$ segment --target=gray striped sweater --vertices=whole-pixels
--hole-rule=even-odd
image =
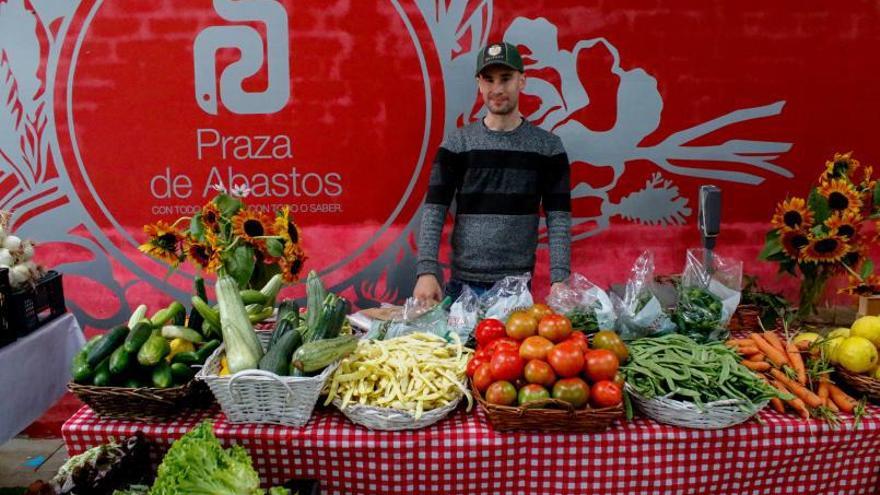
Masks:
[[[571,222],[570,217],[570,173],[568,159],[560,138],[525,121],[512,131],[491,131],[481,120],[452,132],[441,145],[433,163],[426,200],[422,210],[421,228],[418,239],[417,275],[432,273],[442,280],[437,258],[444,220],[454,197],[456,203],[452,241],[451,273],[454,279],[479,282],[494,282],[508,275],[520,274],[534,271],[539,222],[539,207],[543,207],[548,228],[551,282],[563,281],[570,273]]]

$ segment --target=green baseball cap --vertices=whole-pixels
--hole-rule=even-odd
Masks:
[[[514,45],[504,42],[486,45],[477,56],[476,72],[475,76],[478,76],[487,67],[491,65],[503,65],[523,73],[524,71],[524,66],[522,58],[518,50]]]

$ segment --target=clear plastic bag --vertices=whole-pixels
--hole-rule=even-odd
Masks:
[[[678,332],[686,335],[700,342],[726,339],[729,333],[726,327],[741,299],[742,271],[742,261],[720,257],[713,254],[707,258],[705,249],[687,250],[685,267],[679,289],[679,297],[674,319],[678,327]]]
[[[447,339],[450,330],[448,326],[449,309],[451,301],[448,297],[436,305],[426,305],[414,298],[408,298],[404,306],[402,318],[393,320],[384,335],[384,339],[394,338],[417,332],[430,333]]]
[[[476,294],[469,286],[465,285],[459,297],[452,305],[449,312],[449,316],[447,321],[449,329],[456,332],[459,336],[462,342],[468,342],[472,333],[480,318],[481,314],[480,299]]]
[[[612,294],[612,300],[617,316],[615,328],[622,339],[629,340],[671,332],[675,330],[675,325],[664,309],[660,301],[653,292],[654,280],[654,267],[653,256],[650,251],[645,251],[636,261],[632,267],[630,279],[626,282],[624,297],[620,298],[617,294]]]
[[[483,311],[481,318],[494,318],[505,322],[509,315],[516,310],[525,309],[533,305],[533,299],[529,289],[530,273],[517,276],[508,276],[500,280],[490,289],[480,297],[480,305]]]
[[[605,329],[613,329],[615,324],[615,313],[612,301],[608,294],[579,273],[573,273],[565,283],[553,286],[546,300],[548,306],[557,313],[566,315],[572,323],[572,328],[588,333],[592,333]]]

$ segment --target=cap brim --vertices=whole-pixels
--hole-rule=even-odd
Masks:
[[[503,66],[519,72],[523,72],[521,69],[511,64],[504,61],[495,61],[484,65],[477,70],[474,77],[479,77],[480,74],[486,69],[493,66]]]

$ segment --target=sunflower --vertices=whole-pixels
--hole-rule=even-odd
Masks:
[[[860,216],[857,212],[851,210],[846,212],[832,214],[824,223],[829,230],[830,234],[843,237],[848,241],[858,238],[860,225],[862,220]]]
[[[285,206],[279,211],[274,223],[274,230],[275,234],[281,237],[287,243],[299,244],[301,237],[301,232],[298,226],[290,215],[289,206]]]
[[[810,227],[813,221],[813,213],[806,207],[806,203],[803,198],[795,197],[786,200],[778,204],[776,211],[771,221],[774,228],[784,231],[789,230],[806,229]]]
[[[206,230],[215,232],[219,230],[221,214],[218,207],[212,202],[208,202],[201,210],[201,220]]]
[[[221,262],[220,251],[216,249],[211,243],[202,243],[191,237],[184,241],[184,252],[189,260],[206,272],[213,273],[217,270]]]
[[[302,270],[304,263],[308,258],[302,248],[297,244],[291,243],[287,243],[285,247],[283,256],[278,261],[282,276],[284,281],[288,283],[292,283],[297,281]]]
[[[851,295],[855,295],[868,296],[876,294],[880,291],[880,276],[872,274],[863,279],[850,275],[848,279],[849,281],[849,286],[841,289],[837,292],[842,293],[847,293]]]
[[[175,227],[161,220],[153,224],[144,225],[144,232],[149,236],[149,240],[145,243],[140,245],[138,249],[142,252],[161,260],[165,261],[175,267],[179,265],[181,258],[178,250],[184,238],[183,234]]]
[[[233,234],[240,237],[245,241],[262,249],[265,244],[264,239],[259,239],[259,237],[270,235],[270,227],[265,216],[260,212],[243,209],[232,218]]]
[[[873,174],[873,166],[868,165],[863,168],[863,180],[861,184],[860,184],[863,189],[873,191],[877,181],[872,178]]]
[[[822,176],[822,181],[845,178],[848,178],[860,165],[859,161],[851,158],[852,152],[849,152],[844,154],[835,153],[832,161],[826,161],[826,170]]]
[[[829,235],[824,237],[815,237],[811,238],[809,244],[804,248],[803,255],[804,261],[814,263],[834,263],[840,261],[847,252],[848,249],[845,240],[838,236]]]
[[[805,231],[799,230],[787,230],[782,234],[781,241],[785,254],[791,258],[800,261],[803,257],[803,250],[810,242],[809,234]]]
[[[834,211],[857,210],[861,208],[862,202],[858,193],[851,184],[848,183],[846,179],[835,179],[820,185],[818,192],[828,200],[828,206]]]

